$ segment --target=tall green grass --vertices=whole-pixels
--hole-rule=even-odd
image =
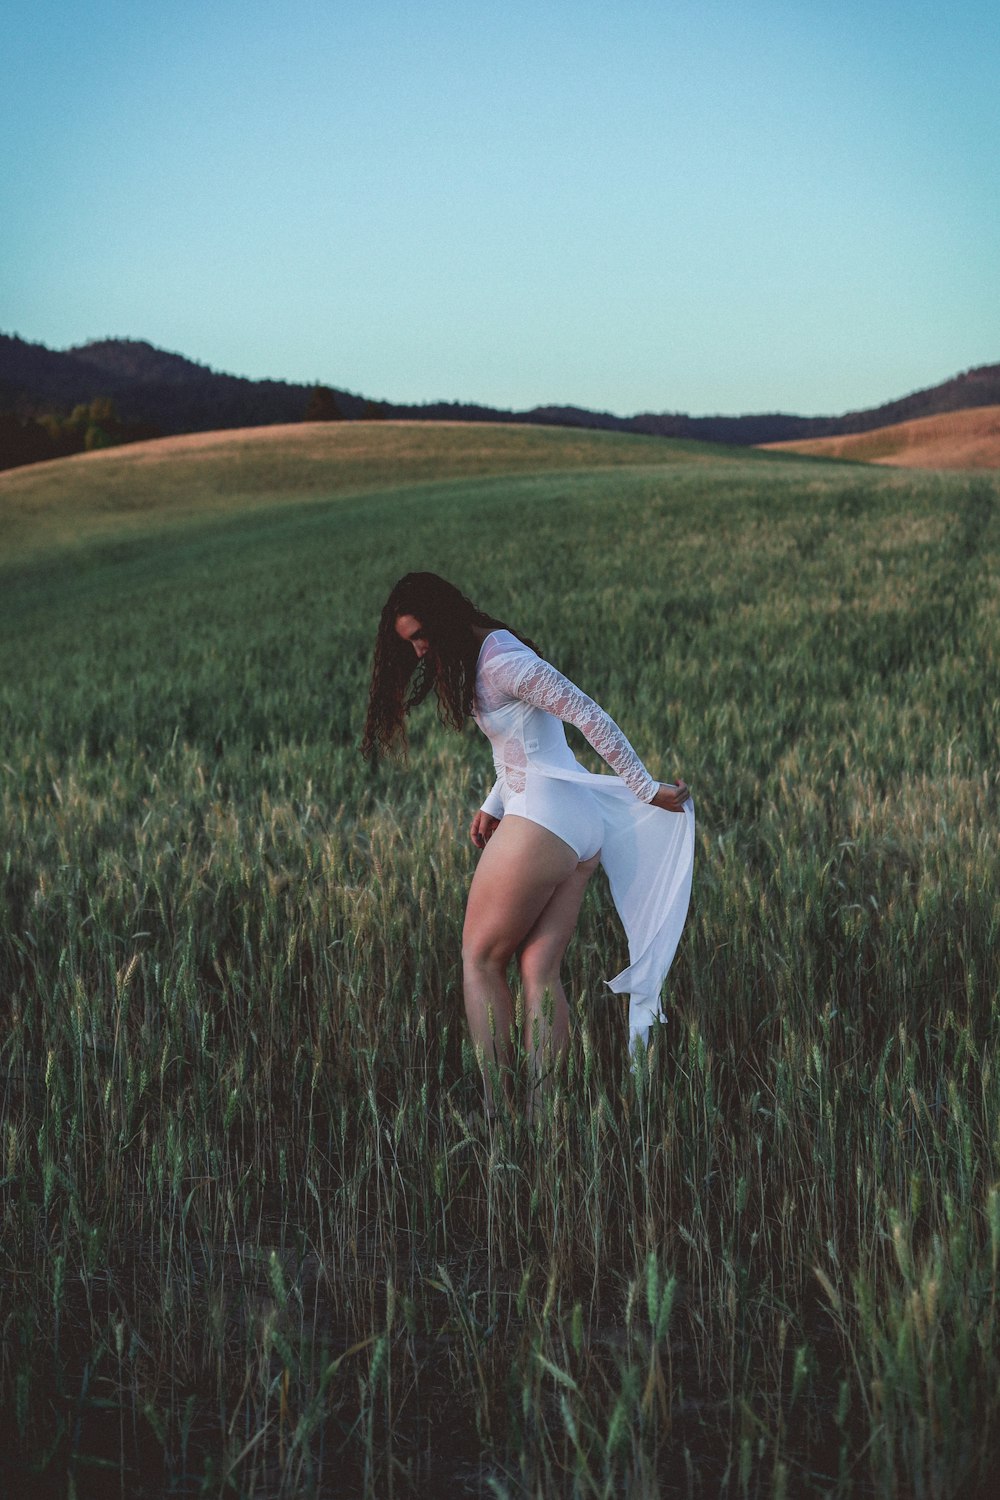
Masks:
[[[124,534],[9,570],[0,605],[2,868],[2,1397],[6,1483],[61,1494],[640,1496],[962,1496],[984,1491],[997,1463],[1000,1090],[997,1074],[997,491],[993,481],[762,460],[417,483],[200,522],[197,530]],[[686,776],[697,798],[700,842],[691,917],[669,984],[670,1021],[630,1075],[620,1010],[601,984],[625,959],[608,898],[595,882],[566,963],[575,1027],[568,1068],[539,1121],[476,1122],[477,1074],[462,1022],[458,959],[463,900],[476,858],[464,831],[490,779],[486,744],[441,731],[429,707],[414,720],[410,766],[366,771],[356,753],[374,621],[389,584],[408,567],[434,567],[523,631],[612,712],[656,773]]]

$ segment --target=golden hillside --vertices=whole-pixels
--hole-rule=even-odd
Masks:
[[[929,416],[861,433],[817,439],[780,442],[760,445],[766,449],[892,466],[928,469],[1000,469],[1000,406],[995,405]]]

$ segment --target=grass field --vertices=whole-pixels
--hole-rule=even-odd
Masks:
[[[998,483],[993,477],[912,473],[568,431],[353,425],[97,454],[0,478],[0,795],[3,799],[0,1243],[0,1492],[78,1496],[753,1496],[964,1497],[984,1493],[1000,1459],[1000,1074],[998,1070]],[[590,890],[565,975],[575,1014],[570,1068],[539,1123],[467,1124],[478,1086],[463,1028],[458,965],[463,899],[476,858],[464,831],[491,778],[486,743],[442,731],[428,705],[414,718],[410,764],[367,771],[356,752],[377,608],[400,572],[433,567],[527,634],[617,718],[653,772],[690,781],[700,820],[692,913],[667,989],[671,1019],[635,1078],[628,1072],[622,1014],[601,984],[625,958],[606,891]]]
[[[209,519],[246,516],[248,512],[444,480],[714,461],[721,455],[746,462],[748,451],[684,441],[668,443],[656,438],[508,424],[462,425],[390,421],[304,424],[192,434],[97,451],[0,473],[0,555],[7,562],[39,555],[57,547],[79,547],[101,537],[118,541],[126,536],[195,525]]]

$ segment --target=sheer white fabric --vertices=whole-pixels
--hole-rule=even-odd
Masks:
[[[580,689],[508,632],[499,630],[485,640],[477,673],[477,708],[490,722],[491,728],[486,728],[494,747],[499,778],[505,779],[512,790],[523,790],[528,754],[523,735],[524,715],[517,715],[504,721],[499,711],[505,701],[514,699],[575,726],[610,767],[643,802],[651,801],[660,784],[651,776],[614,720]]]
[[[618,726],[595,702],[506,630],[495,631],[484,640],[477,667],[475,719],[492,744],[497,779],[482,809],[500,818],[507,803],[521,794],[534,777],[578,784],[597,794],[604,826],[601,859],[629,944],[630,965],[608,983],[615,993],[629,993],[630,1047],[646,1039],[652,1020],[664,1019],[659,994],[683,929],[690,897],[694,847],[694,811],[689,801],[681,814],[671,813],[649,806],[658,786]],[[583,769],[572,754],[560,721],[573,722],[616,774],[595,775]]]

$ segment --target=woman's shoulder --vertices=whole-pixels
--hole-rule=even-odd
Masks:
[[[535,653],[507,628],[498,628],[483,638],[477,665],[477,675],[481,683],[487,682],[510,693],[516,682],[523,673],[527,662],[537,660]]]
[[[480,653],[480,661],[508,654],[530,652],[529,648],[512,632],[504,626],[492,631],[483,638]]]

